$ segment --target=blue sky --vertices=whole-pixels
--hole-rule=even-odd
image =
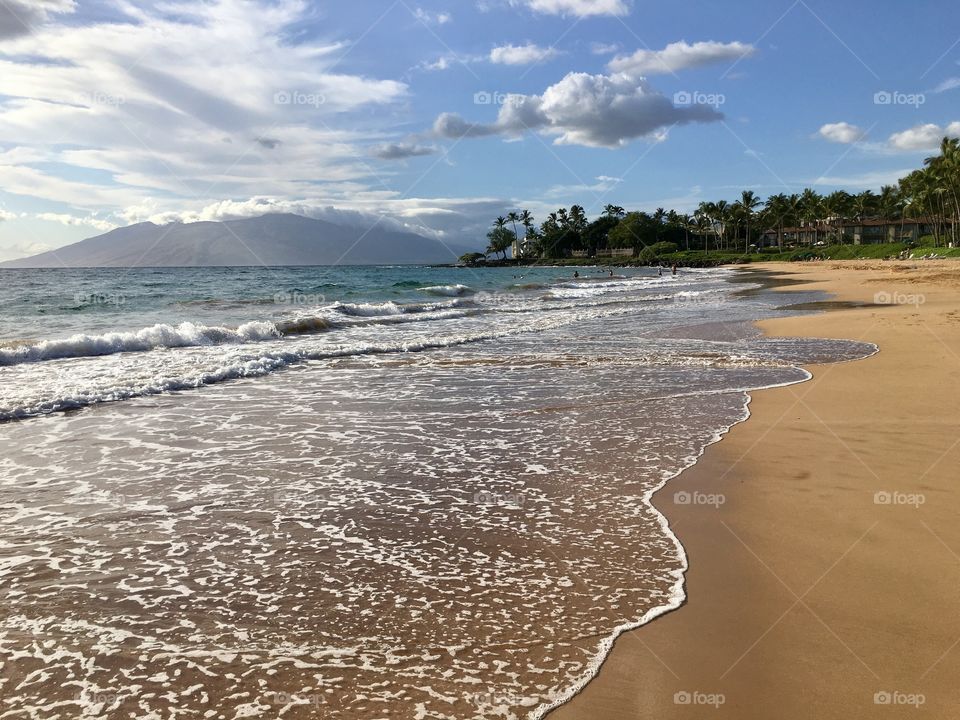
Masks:
[[[955,2],[738,0],[730,3],[647,0],[365,0],[351,3],[297,0],[211,0],[204,2],[101,0],[0,0],[0,261],[46,250],[132,222],[211,221],[285,210],[354,223],[400,225],[434,236],[479,241],[491,217],[513,208],[528,207],[537,215],[577,202],[596,215],[607,202],[630,208],[692,210],[701,200],[729,198],[751,188],[763,196],[782,191],[880,188],[921,163],[945,134],[960,135],[960,11]]]

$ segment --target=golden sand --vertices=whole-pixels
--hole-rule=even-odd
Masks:
[[[688,601],[682,608],[620,638],[597,678],[580,695],[551,715],[551,720],[610,720],[623,718],[820,719],[960,717],[960,294],[960,264],[947,261],[849,262],[766,265],[765,269],[808,282],[800,288],[827,290],[838,300],[872,305],[761,323],[767,334],[855,339],[877,343],[881,353],[865,361],[809,368],[815,377],[806,384],[754,393],[751,420],[738,426],[695,467],[670,483],[655,499],[689,553]],[[674,492],[722,493],[727,501],[719,507],[674,504]]]

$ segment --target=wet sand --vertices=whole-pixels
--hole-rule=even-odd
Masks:
[[[693,468],[669,484],[655,499],[689,554],[686,605],[619,639],[596,679],[572,701],[550,715],[551,720],[618,720],[622,718],[713,718],[760,719],[957,717],[960,710],[960,524],[960,470],[960,264],[947,261],[851,262],[768,265],[760,269],[830,292],[839,303],[824,313],[761,323],[767,334],[853,339],[877,343],[881,353],[861,362],[808,367],[815,379],[802,385],[754,392],[750,420],[736,427]],[[723,503],[677,503],[679,498],[722,496]]]

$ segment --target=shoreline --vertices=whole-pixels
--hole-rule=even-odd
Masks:
[[[663,531],[672,541],[677,551],[681,566],[679,571],[672,573],[674,579],[668,602],[651,609],[636,621],[616,627],[598,646],[596,659],[588,667],[587,672],[581,680],[565,689],[559,697],[550,703],[543,704],[533,710],[528,716],[530,720],[542,720],[568,704],[584,691],[597,676],[609,659],[615,645],[622,635],[640,629],[661,617],[678,610],[687,603],[686,574],[689,569],[689,555],[682,542],[671,526],[670,518],[654,503],[655,497],[667,488],[670,483],[683,475],[700,463],[711,448],[721,442],[733,429],[751,418],[750,406],[753,400],[752,393],[804,384],[814,378],[813,374],[801,367],[807,375],[804,379],[739,391],[745,395],[741,416],[725,427],[720,429],[689,463],[665,479],[659,484],[645,493],[643,500],[655,514]],[[760,288],[738,291],[744,293],[763,292],[778,288],[786,290],[803,282],[780,281],[770,273],[760,269],[735,268],[741,271],[741,276],[729,278],[731,283],[760,284]],[[841,360],[835,362],[856,362],[865,358],[859,358],[853,361]],[[807,309],[800,305],[796,305],[797,309]],[[879,352],[878,348],[868,358]]]
[[[919,690],[887,688],[871,668],[866,686],[873,694],[851,692],[845,683],[839,697],[824,701],[815,682],[773,682],[770,667],[799,661],[801,667],[836,664],[853,672],[868,666],[845,641],[814,644],[818,652],[804,651],[805,643],[778,645],[774,642],[781,622],[799,606],[820,617],[794,589],[807,586],[785,580],[792,557],[767,561],[768,551],[783,550],[780,527],[805,515],[803,509],[764,492],[764,506],[777,510],[776,520],[745,513],[744,485],[769,483],[766,466],[778,466],[776,449],[759,463],[750,456],[764,454],[757,445],[791,444],[778,423],[818,387],[812,387],[790,406],[795,389],[818,385],[835,373],[833,364],[803,366],[812,376],[798,385],[749,391],[745,418],[704,449],[700,460],[669,480],[673,491],[725,491],[732,499],[718,512],[674,505],[665,492],[654,496],[654,503],[683,549],[687,567],[683,585],[684,599],[637,628],[620,632],[592,681],[547,715],[553,720],[576,720],[592,718],[691,717],[703,712],[712,718],[810,717],[811,708],[803,698],[815,703],[820,717],[872,717],[887,694],[895,708],[878,708],[894,714],[932,705]],[[761,321],[758,325],[766,335],[839,338],[877,343],[871,335],[877,313],[906,322],[912,313],[902,305],[875,305],[867,289],[906,294],[900,288],[919,284],[936,295],[937,309],[944,304],[960,307],[960,302],[943,296],[948,289],[960,286],[960,267],[948,262],[867,263],[855,262],[756,266],[750,270],[776,273],[785,283],[772,282],[772,290],[790,292],[797,284],[831,293],[827,313]],[[770,600],[786,589],[795,602],[779,617],[769,615]],[[842,439],[827,423],[810,437],[809,453],[820,442]],[[855,595],[829,609],[849,621],[851,608],[859,605]],[[840,363],[860,371],[879,356],[875,354],[856,363]],[[729,625],[709,616],[720,610],[739,621]],[[826,527],[817,545],[829,545],[834,538]],[[773,664],[752,664],[751,654],[768,658]],[[836,635],[829,624],[820,625],[821,634]],[[802,538],[806,533],[794,526],[787,534]],[[869,584],[871,593],[883,592],[883,585]],[[800,470],[796,478],[811,478],[809,471]],[[733,653],[725,665],[716,658]],[[790,459],[802,467],[805,456]],[[871,375],[872,365],[859,375]],[[842,503],[831,511],[842,513]],[[960,599],[949,608],[960,609]]]

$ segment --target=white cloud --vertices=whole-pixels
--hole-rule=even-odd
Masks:
[[[62,14],[75,12],[76,6],[75,0],[1,0],[0,5],[0,38],[8,38],[33,33],[54,14]]]
[[[79,217],[68,214],[54,213],[37,213],[35,218],[50,222],[55,222],[67,226],[87,226],[105,232],[116,228],[117,224],[92,216],[85,216]]]
[[[616,53],[621,47],[616,43],[603,43],[595,42],[590,45],[591,53],[595,55],[610,55]]]
[[[624,0],[510,0],[515,4],[522,4],[536,12],[557,15],[570,15],[578,17],[601,16],[623,16],[629,14],[629,8]]]
[[[931,123],[918,125],[890,136],[888,144],[892,149],[904,151],[931,150],[936,150],[945,136],[954,137],[960,137],[960,120],[944,127]]]
[[[640,49],[631,55],[615,57],[609,64],[609,69],[614,72],[623,72],[638,76],[657,74],[668,74],[721,61],[734,61],[754,54],[756,49],[752,45],[739,42],[722,43],[713,41],[697,42],[691,45],[684,41],[668,44],[663,50],[654,50]]]
[[[596,147],[620,147],[637,138],[654,135],[673,125],[720,120],[724,116],[713,108],[703,105],[677,107],[663,95],[650,87],[646,81],[625,74],[597,75],[570,73],[559,82],[547,88],[542,95],[508,95],[495,123],[490,124],[473,124],[454,114],[446,113],[437,118],[433,133],[448,138],[496,136],[518,137],[528,130],[544,132],[555,137],[555,143]]]
[[[825,186],[842,188],[873,189],[886,185],[896,185],[901,179],[917,168],[907,168],[882,171],[872,171],[860,175],[848,176],[821,176],[813,180],[805,180],[798,184],[802,185]]]
[[[444,25],[452,21],[452,15],[447,12],[432,13],[421,8],[417,8],[414,12],[415,18],[426,25]]]
[[[937,94],[949,91],[960,87],[960,77],[951,77],[940,83],[932,92],[937,93]]]
[[[496,64],[515,65],[527,65],[542,62],[557,57],[560,53],[554,48],[545,48],[532,43],[520,46],[510,45],[499,46],[492,49],[489,57],[490,61]]]
[[[819,129],[818,134],[825,139],[832,142],[847,144],[854,143],[862,140],[865,134],[862,129],[855,125],[845,122],[839,122],[825,124]]]
[[[437,148],[433,146],[429,146],[412,143],[382,143],[374,146],[371,150],[371,154],[375,157],[385,160],[399,160],[435,154],[437,152]]]
[[[363,159],[371,142],[384,140],[375,131],[330,129],[336,127],[362,127],[349,121],[353,114],[407,100],[406,84],[351,74],[338,61],[344,44],[291,41],[291,30],[310,16],[309,6],[299,0],[218,0],[203,3],[121,4],[128,21],[62,25],[50,21],[32,32],[5,41],[0,63],[0,134],[8,150],[0,152],[0,185],[6,192],[59,202],[77,209],[118,212],[153,195],[165,197],[172,204],[212,197],[248,197],[262,193],[298,197],[317,192],[318,180],[332,187],[369,178],[371,170]]]
[[[0,207],[0,222],[16,219],[17,215],[14,213],[4,210]]]

